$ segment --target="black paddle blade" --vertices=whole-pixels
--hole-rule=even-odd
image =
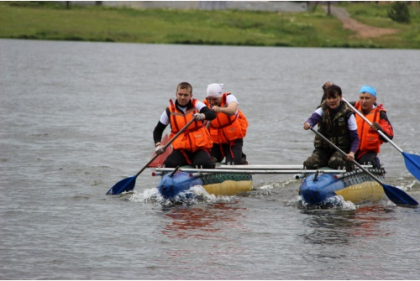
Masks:
[[[415,176],[418,181],[420,181],[420,156],[403,152],[402,154],[403,154],[405,162],[407,168],[413,176]]]
[[[107,195],[115,195],[119,194],[123,192],[128,192],[133,190],[135,186],[136,180],[136,176],[131,177],[127,178],[126,178],[120,181],[113,186],[106,194]]]
[[[402,190],[393,186],[385,185],[387,184],[382,184],[382,185],[387,196],[392,202],[399,206],[417,206],[418,202]]]

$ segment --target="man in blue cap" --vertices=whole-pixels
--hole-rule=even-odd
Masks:
[[[362,164],[372,164],[374,168],[380,168],[381,166],[379,159],[377,155],[380,151],[380,145],[387,141],[376,131],[380,130],[390,139],[392,139],[394,134],[392,126],[387,116],[386,111],[381,104],[379,105],[376,104],[377,96],[376,90],[372,87],[368,86],[362,86],[359,92],[359,101],[356,102],[355,107],[358,110],[363,114],[365,118],[369,120],[372,124],[371,126],[357,114],[355,114],[360,142],[359,148],[356,154],[356,160]]]

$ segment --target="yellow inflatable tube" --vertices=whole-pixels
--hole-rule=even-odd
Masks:
[[[341,195],[345,201],[350,201],[356,204],[362,203],[368,201],[380,201],[383,197],[385,195],[383,187],[378,183],[374,181],[369,181],[353,185],[334,192],[338,195]]]
[[[208,184],[203,186],[206,191],[210,194],[213,194],[217,196],[231,196],[241,192],[246,192],[252,190],[253,186],[253,184],[252,180],[235,181],[231,180],[225,180],[224,182],[218,183]]]

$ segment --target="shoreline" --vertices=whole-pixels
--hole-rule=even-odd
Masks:
[[[385,17],[386,6],[368,3],[331,5],[331,16],[325,12],[326,6],[319,6],[312,12],[279,12],[220,10],[216,11],[200,10],[138,9],[122,7],[75,5],[68,9],[62,4],[44,4],[0,2],[0,38],[44,40],[110,42],[164,44],[209,45],[246,46],[299,47],[342,48],[420,49],[420,35],[417,35],[417,28],[420,23],[420,16],[415,17],[410,25],[396,23]],[[378,15],[377,18],[356,16],[361,10],[365,13]],[[364,18],[368,18],[369,22],[361,22]]]

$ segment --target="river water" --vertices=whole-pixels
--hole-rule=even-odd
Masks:
[[[394,141],[406,152],[419,154],[419,94],[420,52],[414,50],[282,48],[161,45],[11,40],[0,40],[0,223],[0,279],[418,279],[420,254],[420,209],[397,207],[387,200],[356,206],[348,204],[336,209],[304,209],[297,204],[299,182],[290,175],[254,176],[254,191],[238,196],[217,198],[207,195],[188,204],[170,205],[156,199],[156,185],[159,179],[151,176],[149,168],[138,177],[134,194],[114,197],[105,195],[109,188],[121,179],[135,175],[149,160],[153,150],[152,131],[179,82],[188,81],[194,86],[194,96],[203,100],[207,84],[216,82],[225,83],[225,89],[234,93],[250,123],[244,149],[251,164],[301,164],[313,149],[313,133],[302,129],[303,123],[316,107],[322,95],[321,85],[329,80],[341,86],[346,100],[356,100],[361,85],[366,84],[376,87],[379,102],[384,104],[395,131]],[[380,158],[387,170],[386,183],[402,188],[420,202],[420,184],[406,169],[402,155],[389,144],[383,144]]]

